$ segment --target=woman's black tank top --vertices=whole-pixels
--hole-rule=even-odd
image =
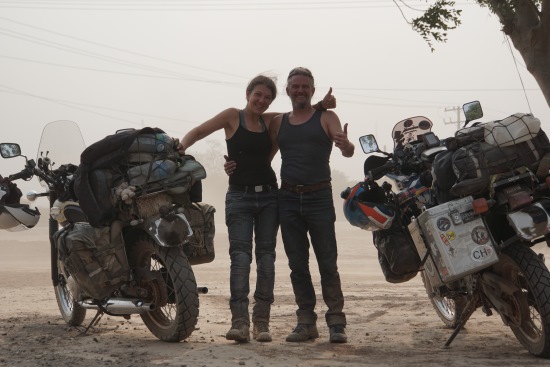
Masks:
[[[255,185],[276,184],[277,180],[276,176],[271,166],[271,163],[269,158],[272,146],[268,130],[262,118],[260,116],[260,122],[263,128],[263,132],[257,132],[249,131],[246,127],[243,110],[239,111],[240,124],[232,137],[226,141],[229,159],[235,161],[237,165],[236,170],[229,177],[229,184],[246,186],[251,185]]]

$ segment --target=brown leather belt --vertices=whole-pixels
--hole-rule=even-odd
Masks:
[[[228,188],[229,191],[251,192],[267,192],[273,190],[277,190],[277,184],[275,183],[276,184],[260,185],[253,185],[249,186],[237,185],[230,184]]]
[[[283,181],[281,183],[281,189],[282,189],[296,193],[300,194],[304,193],[308,193],[318,191],[324,189],[331,188],[331,183],[330,181],[322,182],[317,184],[305,185],[292,185]]]

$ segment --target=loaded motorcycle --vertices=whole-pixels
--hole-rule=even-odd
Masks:
[[[104,314],[129,318],[131,314],[139,314],[147,328],[161,341],[176,342],[186,339],[194,331],[199,312],[199,292],[205,293],[207,288],[197,287],[192,265],[210,262],[214,257],[214,207],[201,202],[200,181],[207,176],[204,168],[190,156],[179,156],[176,150],[176,141],[157,128],[131,129],[120,131],[93,144],[86,149],[78,126],[72,121],[54,121],[44,128],[36,161],[25,157],[25,166],[23,170],[4,179],[6,184],[19,179],[29,180],[36,176],[46,191],[39,193],[33,191],[26,195],[30,202],[41,196],[48,197],[50,206],[49,233],[51,252],[51,275],[58,307],[65,322],[73,327],[83,325],[88,308],[97,313],[85,329],[87,331],[98,322]],[[17,203],[2,205],[0,223],[8,223],[0,229],[30,228],[38,221],[39,211]],[[15,143],[1,143],[0,149],[3,159],[21,156],[20,146]],[[23,217],[16,210],[28,214]]]
[[[502,120],[465,125],[484,116],[478,101],[463,105],[467,123],[453,136],[442,141],[431,131],[432,121],[421,116],[400,121],[393,129],[394,149],[392,153],[382,152],[374,136],[366,135],[359,139],[364,152],[369,154],[364,164],[365,179],[342,193],[345,215],[350,224],[373,232],[373,238],[383,272],[388,282],[398,283],[410,280],[419,273],[434,309],[445,324],[454,329],[444,346],[449,346],[475,310],[479,308],[489,317],[495,310],[521,343],[533,356],[550,358],[550,273],[541,254],[534,253],[532,245],[550,240],[550,142],[540,127],[540,121],[529,114],[515,114]],[[385,176],[393,180],[393,185],[387,182],[377,183]]]

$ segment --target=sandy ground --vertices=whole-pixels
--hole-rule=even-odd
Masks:
[[[217,257],[213,263],[200,265],[194,268],[198,284],[209,288],[209,293],[200,296],[200,315],[196,331],[182,343],[163,343],[150,334],[137,314],[128,319],[104,316],[98,325],[85,335],[65,324],[59,314],[49,275],[49,248],[44,215],[38,227],[20,233],[2,232],[0,238],[0,366],[175,366],[184,367],[249,366],[253,367],[282,366],[469,366],[548,366],[549,362],[529,355],[496,315],[487,317],[478,309],[448,349],[442,347],[451,333],[436,316],[426,295],[419,276],[406,283],[394,285],[385,282],[376,260],[369,234],[342,222],[337,223],[339,247],[339,267],[346,299],[345,308],[349,324],[347,330],[349,340],[347,344],[335,345],[328,343],[328,330],[324,322],[318,322],[320,338],[314,341],[298,344],[284,342],[295,323],[295,308],[285,255],[279,240],[275,297],[272,313],[271,328],[274,340],[270,343],[253,342],[241,344],[226,340],[224,336],[230,325],[228,276],[229,270],[227,232],[223,222],[217,224],[216,245]],[[322,321],[326,306],[319,296],[317,310]],[[544,245],[534,248],[550,259],[550,250]],[[319,287],[316,263],[312,265],[317,291]],[[91,320],[95,312],[88,311],[87,321]]]

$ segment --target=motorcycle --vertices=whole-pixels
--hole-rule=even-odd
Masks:
[[[8,178],[4,178],[0,175],[0,229],[14,232],[26,230],[34,227],[39,221],[41,213],[37,208],[33,209],[27,204],[21,204],[20,199],[22,195],[21,191],[13,181]],[[0,144],[0,153],[3,158],[9,158],[21,155],[19,144],[9,143]]]
[[[464,105],[466,124],[454,136],[441,140],[431,131],[432,124],[429,119],[419,116],[398,122],[393,130],[394,148],[391,153],[381,151],[374,135],[363,136],[358,140],[367,156],[364,165],[364,180],[343,191],[344,213],[350,224],[372,232],[382,269],[388,282],[398,283],[410,280],[419,273],[431,303],[440,319],[449,327],[454,329],[444,346],[449,346],[476,309],[480,308],[488,317],[495,311],[512,331],[519,342],[534,356],[550,358],[550,273],[545,264],[544,256],[533,251],[532,246],[545,241],[550,247],[550,157],[545,153],[550,144],[537,119],[528,114],[515,114],[505,119],[485,123],[477,122],[468,128],[468,123],[482,117],[483,113],[478,100]],[[384,176],[391,179],[393,183],[378,183]]]
[[[124,130],[99,141],[86,148],[78,126],[72,121],[56,121],[47,124],[43,131],[36,161],[25,156],[25,166],[23,170],[7,177],[6,182],[36,177],[45,189],[41,194],[33,190],[27,194],[27,199],[33,201],[40,197],[48,197],[50,207],[49,234],[51,253],[51,277],[59,310],[65,322],[71,326],[83,326],[87,310],[95,310],[96,314],[85,328],[84,333],[98,323],[104,314],[129,318],[133,314],[138,314],[150,332],[162,341],[177,342],[188,338],[195,329],[199,312],[199,293],[207,293],[207,288],[198,286],[191,266],[212,261],[214,257],[213,237],[214,233],[213,207],[192,199],[206,173],[203,167],[190,156],[179,156],[176,150],[177,140],[170,138],[161,129]],[[20,204],[2,205],[0,223],[4,223],[4,213],[10,214],[11,224],[2,225],[1,229],[31,228],[38,221],[39,212]],[[118,149],[111,141],[124,138],[130,143],[107,168],[99,166],[92,170],[81,161],[90,152],[102,152],[107,144]],[[20,146],[15,143],[1,143],[0,148],[3,159],[22,156]],[[95,202],[100,202],[108,220],[98,221]],[[159,170],[158,160],[174,165],[173,170]],[[27,217],[15,214],[15,210],[26,213]],[[91,186],[91,190],[82,189]]]

